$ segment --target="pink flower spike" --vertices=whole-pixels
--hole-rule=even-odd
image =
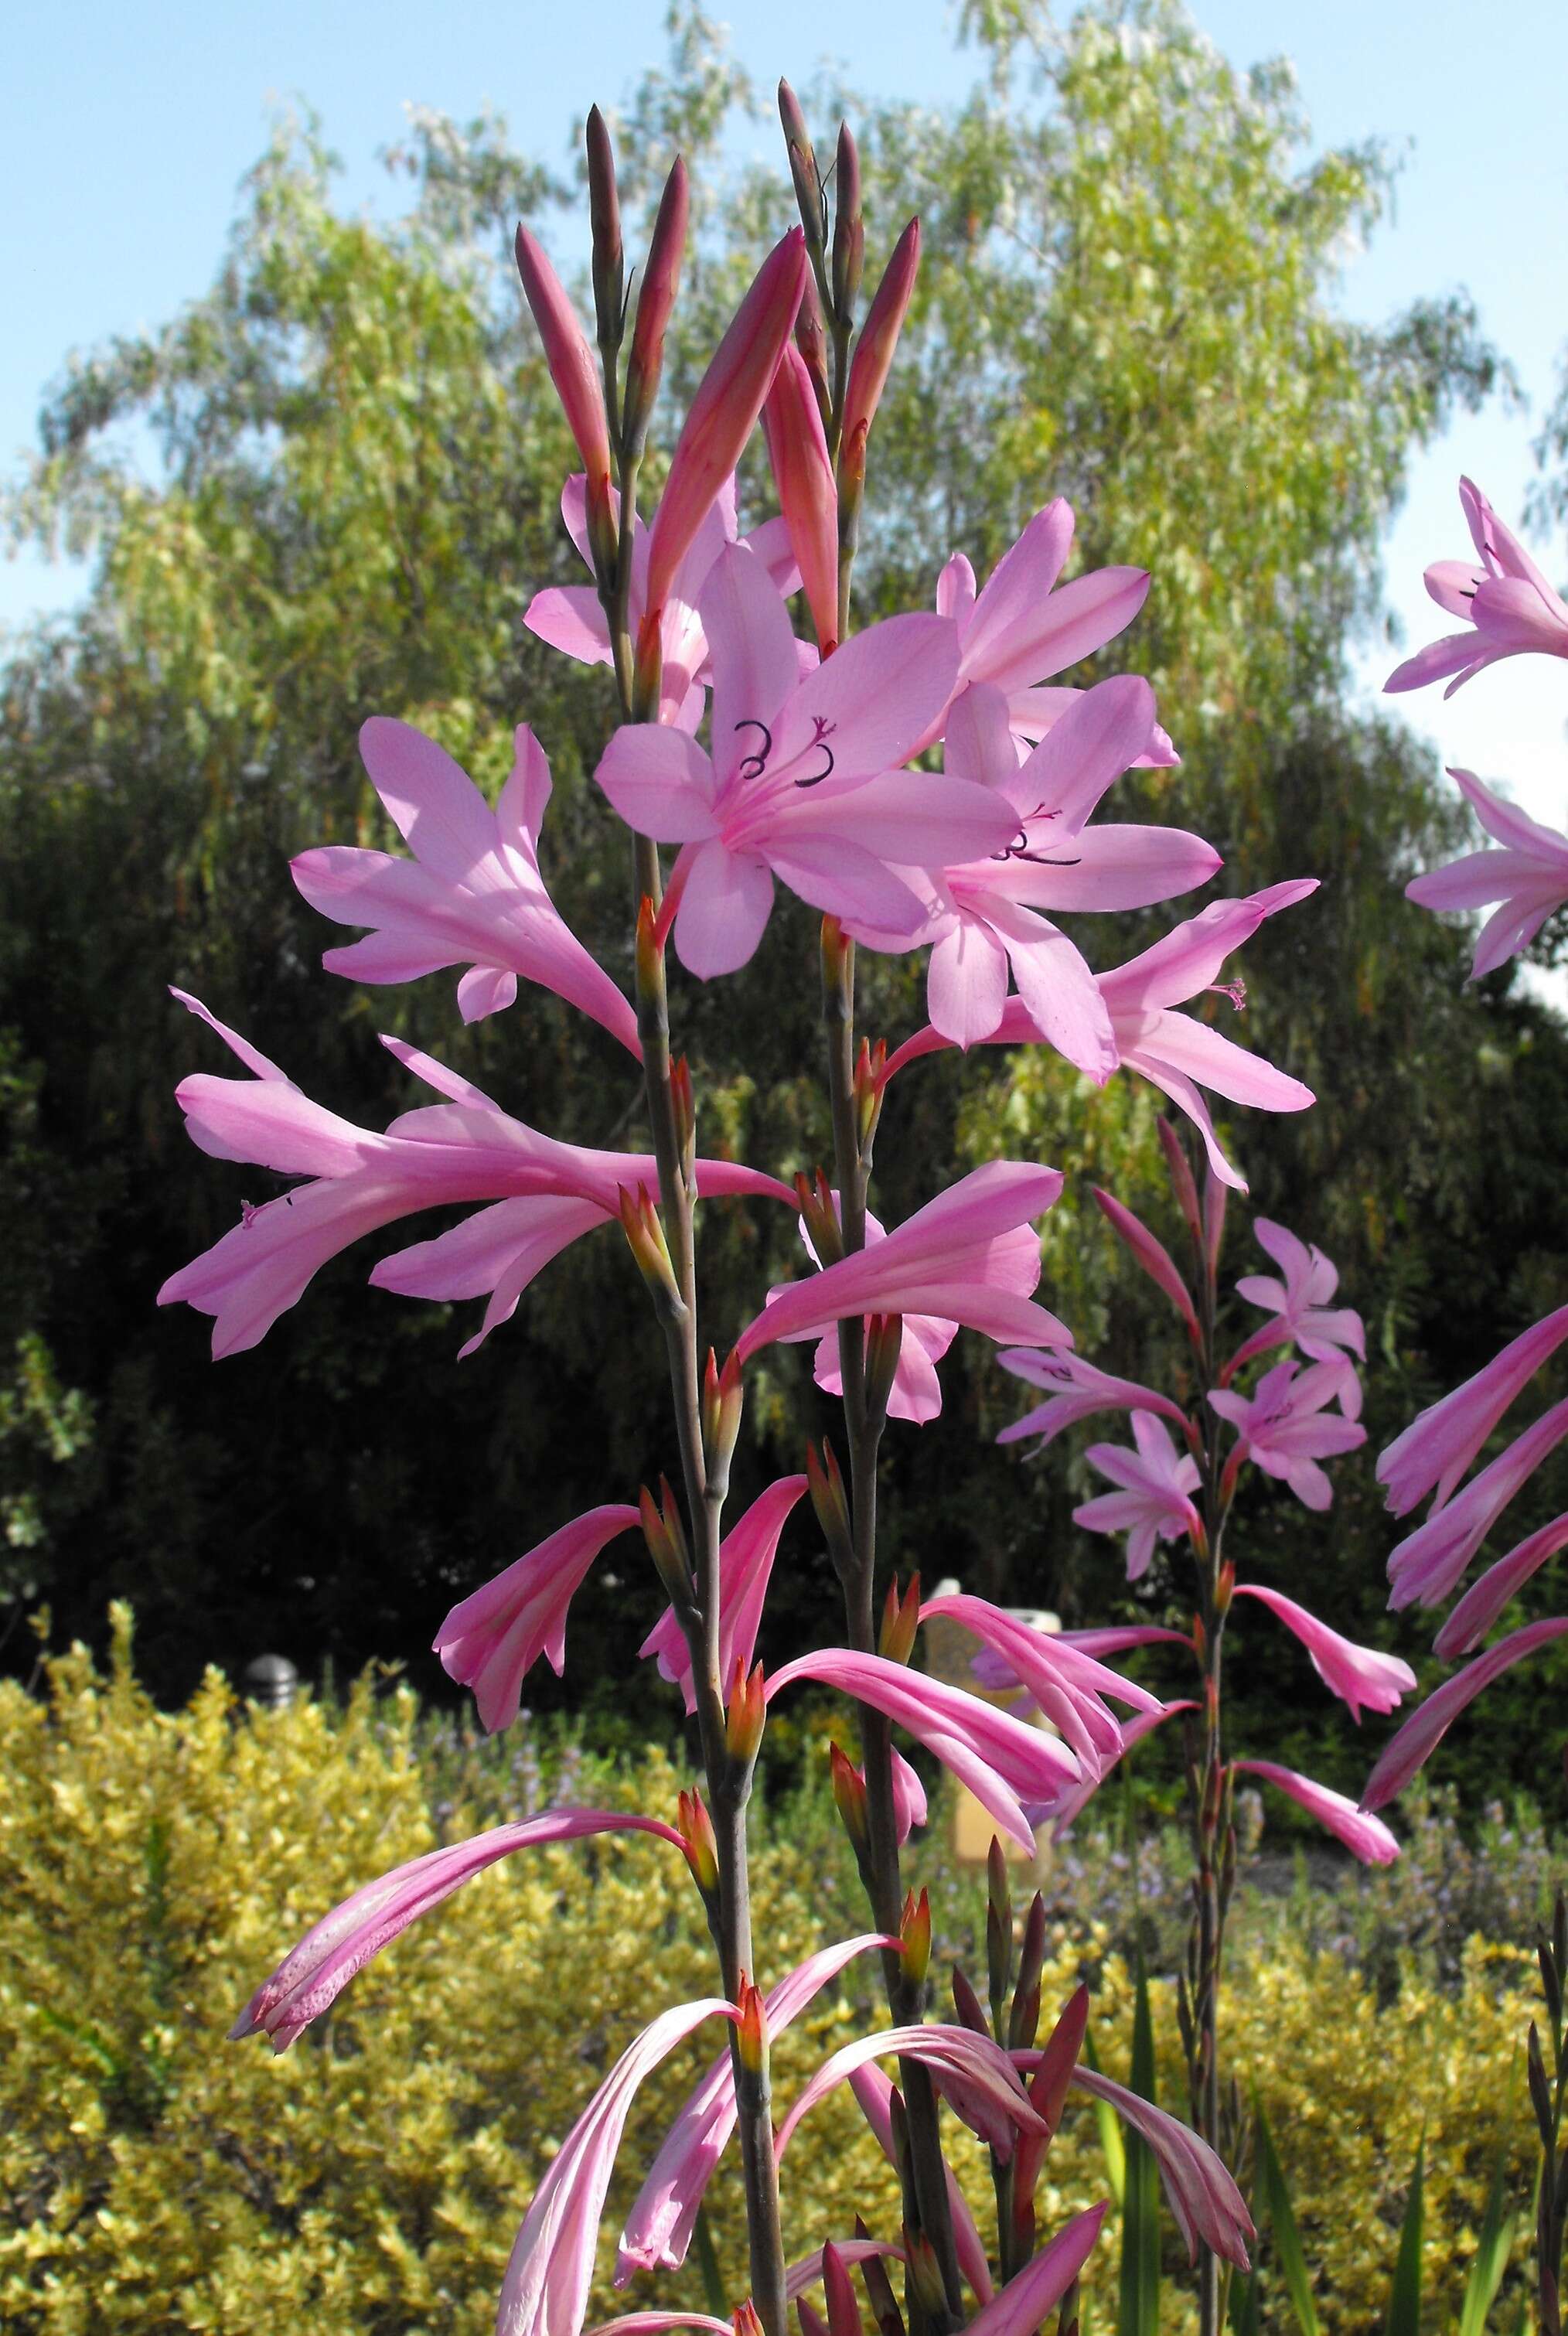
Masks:
[[[1080,1775],[1079,1761],[1059,1740],[969,1693],[881,1657],[846,1650],[823,1649],[797,1659],[766,1679],[767,1701],[800,1679],[815,1679],[873,1708],[905,1728],[966,1784],[1010,1837],[1033,1853],[1033,1835],[1023,1803],[1049,1810]]]
[[[545,252],[527,229],[519,224],[514,248],[519,270],[553,382],[587,471],[590,510],[599,524],[608,523],[611,459],[599,365],[581,325]]]
[[[1364,1708],[1382,1714],[1397,1708],[1403,1695],[1415,1690],[1416,1678],[1410,1667],[1400,1659],[1350,1641],[1283,1594],[1259,1585],[1237,1582],[1232,1595],[1252,1597],[1267,1607],[1306,1648],[1316,1670],[1332,1693],[1346,1702],[1358,1725]]]
[[[1434,1511],[1444,1505],[1518,1394],[1568,1336],[1567,1304],[1521,1333],[1479,1370],[1446,1397],[1426,1407],[1379,1456],[1375,1474],[1387,1489],[1386,1507],[1396,1515],[1406,1515],[1434,1487]]]
[[[1304,1357],[1327,1363],[1341,1359],[1345,1348],[1365,1359],[1365,1336],[1361,1317],[1352,1309],[1329,1307],[1338,1285],[1338,1270],[1315,1244],[1308,1245],[1285,1228],[1260,1216],[1252,1226],[1259,1242],[1280,1267],[1282,1278],[1248,1275],[1236,1282],[1237,1293],[1249,1303],[1269,1310],[1271,1318],[1250,1336],[1225,1367],[1226,1383],[1247,1361],[1278,1345],[1293,1343]],[[1350,1417],[1359,1415],[1359,1383],[1351,1373],[1344,1392],[1355,1391],[1355,1399],[1343,1406]]]
[[[1048,1393],[1047,1401],[998,1433],[997,1442],[1007,1445],[1037,1435],[1042,1451],[1060,1434],[1082,1419],[1105,1410],[1142,1410],[1157,1414],[1187,1432],[1187,1416],[1173,1399],[1141,1385],[1106,1374],[1078,1356],[1030,1348],[1001,1350],[996,1358],[1006,1370]]]
[[[1475,1582],[1441,1628],[1434,1642],[1434,1650],[1446,1660],[1475,1651],[1508,1601],[1548,1560],[1568,1543],[1568,1514],[1553,1520],[1495,1562]]]
[[[961,2270],[981,2304],[989,2301],[993,2291],[986,2249],[957,2175],[944,2159],[944,2173],[954,2232],[955,2249]],[[898,2161],[892,2125],[892,2081],[872,2061],[851,2071],[848,2080],[859,2107],[889,2164],[897,2168]]]
[[[562,1527],[449,1611],[433,1643],[449,1677],[473,1689],[480,1723],[492,1734],[511,1724],[520,1709],[521,1679],[542,1654],[560,1677],[563,1669],[566,1620],[571,1599],[595,1560],[611,1539],[639,1525],[639,1512],[634,1505],[620,1504],[597,1507]]]
[[[1041,2132],[1044,2123],[1030,2103],[1011,2058],[989,2039],[959,2026],[932,2022],[875,2032],[842,2048],[822,2065],[794,2101],[775,2136],[774,2156],[781,2163],[795,2129],[811,2108],[858,2068],[893,2054],[928,2066],[934,2083],[965,2120],[1006,2162],[1017,2130]]]
[[[1200,2241],[1242,2270],[1249,2268],[1246,2243],[1256,2235],[1238,2188],[1218,2157],[1189,2127],[1130,2090],[1080,2063],[1073,2072],[1073,2086],[1110,2105],[1128,2127],[1141,2136],[1155,2159],[1171,2208],[1193,2261],[1196,2259]],[[1039,2054],[1018,2055],[1021,2064],[1034,2065]]]
[[[765,434],[779,501],[823,656],[837,646],[838,557],[838,496],[821,415],[805,362],[793,344],[786,344],[762,413]]]
[[[1388,1562],[1390,1608],[1398,1611],[1413,1603],[1427,1608],[1441,1602],[1457,1584],[1500,1515],[1538,1465],[1568,1435],[1568,1401],[1565,1397],[1539,1418],[1456,1495],[1395,1548]]]
[[[1332,1489],[1319,1460],[1355,1449],[1366,1441],[1366,1430],[1356,1421],[1325,1413],[1324,1406],[1342,1393],[1345,1366],[1319,1362],[1305,1368],[1290,1359],[1277,1365],[1261,1379],[1250,1398],[1224,1389],[1211,1390],[1207,1398],[1213,1410],[1235,1427],[1239,1439],[1227,1467],[1250,1458],[1269,1475],[1284,1480],[1308,1508],[1320,1512],[1331,1505]]]
[[[911,300],[920,257],[920,230],[918,218],[909,220],[891,256],[867,312],[851,364],[843,410],[840,461],[841,472],[846,482],[863,481],[870,427],[887,381],[902,324]]]
[[[1451,767],[1448,772],[1475,811],[1484,831],[1496,840],[1499,849],[1484,849],[1413,879],[1405,888],[1408,899],[1431,910],[1468,910],[1499,902],[1477,936],[1470,978],[1477,979],[1497,968],[1526,947],[1552,914],[1568,900],[1568,836],[1536,821],[1491,790],[1469,772]]]
[[[1166,1249],[1134,1212],[1097,1185],[1091,1188],[1096,1204],[1136,1261],[1175,1306],[1193,1339],[1201,1335],[1193,1299],[1185,1280]]]
[[[1063,1185],[1059,1171],[1022,1163],[994,1162],[975,1170],[873,1245],[771,1293],[765,1308],[743,1333],[736,1348],[742,1361],[775,1340],[821,1334],[835,1320],[858,1316],[920,1314],[954,1321],[993,1338],[1070,1347],[1072,1336],[1057,1319],[1029,1299],[1039,1280],[1040,1256],[1031,1221],[1053,1205]]]
[[[645,2077],[706,2020],[715,2017],[735,2019],[735,2008],[720,1997],[674,2007],[661,2014],[624,2051],[548,2166],[513,2244],[500,2300],[496,2336],[580,2336],[589,2295],[600,2220],[617,2152],[637,2089]]]
[[[678,2267],[686,2260],[703,2195],[735,2125],[736,2112],[732,2059],[726,2050],[707,2070],[678,2112],[630,2209],[619,2242],[614,2283],[623,2288],[637,2271]],[[819,1952],[781,1979],[765,1998],[764,2013],[769,2036],[780,2034],[855,1958],[876,1948],[898,1949],[897,1938],[875,1933],[860,1935]]]
[[[1031,2261],[969,2322],[966,2336],[1030,2336],[1057,2306],[1089,2259],[1108,2207],[1105,2201],[1075,2215]]]
[[[349,1981],[403,1931],[479,1873],[515,1851],[616,1831],[649,1833],[680,1846],[680,1834],[657,1819],[623,1812],[572,1808],[544,1813],[521,1823],[503,1825],[421,1855],[364,1886],[315,1924],[253,1996],[229,2032],[230,2041],[264,2031],[278,2053],[287,2050],[308,2024],[328,2009]]]
[[[1430,1757],[1456,1718],[1497,1677],[1544,1646],[1568,1633],[1568,1616],[1541,1620],[1511,1633],[1446,1680],[1415,1710],[1383,1750],[1364,1788],[1361,1806],[1367,1811],[1380,1809],[1399,1794]]]
[[[1106,1780],[1103,1776],[1086,1777],[1061,1799],[1053,1814],[1052,1840],[1059,1844]],[[1198,1709],[1197,1704],[1190,1699],[1181,1699],[1142,1713],[1124,1724],[1124,1754],[1130,1751],[1159,1725],[1177,1713]],[[1191,1650],[1192,1642],[1180,1634],[1149,1631],[1145,1636],[1175,1638]],[[1116,1636],[1114,1632],[1088,1635]]]
[[[1126,1556],[1128,1582],[1137,1582],[1148,1570],[1157,1538],[1168,1542],[1186,1533],[1197,1548],[1203,1541],[1203,1523],[1191,1496],[1203,1482],[1196,1462],[1188,1452],[1178,1455],[1164,1424],[1152,1414],[1135,1409],[1132,1421],[1136,1450],[1112,1445],[1089,1445],[1086,1458],[1122,1490],[1095,1497],[1073,1511],[1074,1522],[1089,1530],[1105,1533],[1129,1531]]]
[[[440,746],[407,724],[373,716],[360,730],[361,756],[384,804],[412,849],[413,858],[332,845],[306,852],[290,863],[296,886],[310,905],[338,922],[373,927],[368,938],[325,953],[326,969],[371,983],[406,981],[454,964],[469,966],[458,992],[464,1020],[472,1021],[513,1002],[519,977],[554,992],[595,1018],[640,1059],[634,1009],[556,912],[540,873],[537,840],[551,786],[548,763],[528,726],[516,729],[514,767],[493,813],[463,769]]]
[[[1364,1864],[1384,1865],[1394,1862],[1400,1854],[1398,1841],[1383,1823],[1348,1797],[1295,1771],[1264,1761],[1239,1759],[1230,1764],[1236,1772],[1256,1775],[1287,1794],[1335,1835]],[[1421,1715],[1418,1711],[1385,1752],[1384,1760]]]
[[[1386,692],[1402,692],[1452,675],[1445,697],[1488,665],[1513,655],[1534,652],[1568,657],[1568,608],[1528,554],[1468,478],[1460,480],[1460,499],[1477,556],[1475,564],[1446,560],[1427,569],[1425,579],[1429,596],[1446,612],[1465,619],[1474,629],[1433,641],[1401,664],[1385,684]]]
[[[696,393],[678,439],[650,536],[645,608],[655,617],[664,607],[679,564],[721,487],[735,470],[761,411],[799,307],[807,264],[803,233],[791,229],[767,257],[722,339]]]
[[[719,1554],[719,1677],[728,1682],[738,1667],[750,1673],[767,1588],[784,1525],[807,1487],[807,1476],[798,1474],[777,1481],[758,1496],[722,1541]],[[668,1609],[638,1650],[641,1657],[656,1658],[661,1676],[680,1687],[688,1716],[696,1709],[689,1650],[673,1611]]]

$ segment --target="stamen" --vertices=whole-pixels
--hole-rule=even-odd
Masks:
[[[835,724],[820,715],[813,716],[813,747],[819,747],[827,757],[826,769],[805,779],[797,779],[794,784],[797,788],[805,789],[820,784],[832,774],[835,765],[835,758],[833,751],[825,743],[827,736],[836,729]]]
[[[746,718],[736,723],[734,726],[737,734],[748,728],[755,728],[762,732],[764,744],[760,752],[745,757],[739,766],[738,774],[742,780],[759,777],[763,774],[773,748],[771,731],[766,724],[756,718]]]
[[[1244,1011],[1246,1007],[1246,988],[1244,981],[1239,978],[1230,983],[1217,983],[1210,986],[1213,993],[1227,998],[1236,1011]]]

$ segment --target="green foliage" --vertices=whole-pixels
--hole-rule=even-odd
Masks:
[[[1422,2256],[1425,2224],[1424,2194],[1426,2146],[1424,2136],[1416,2155],[1406,2206],[1401,2221],[1384,2336],[1419,2336],[1421,2321]]]
[[[1160,2322],[1161,2193],[1157,2169],[1148,2143],[1130,2129],[1125,2136],[1117,2328],[1118,2336],[1158,2336]],[[1157,2099],[1153,2022],[1147,1974],[1140,1945],[1135,1961],[1132,2045],[1128,2088],[1151,2103]]]
[[[1312,2289],[1287,2183],[1261,2101],[1254,2095],[1252,2110],[1257,2161],[1257,2208],[1254,2217],[1261,2228],[1263,2212],[1267,2214],[1273,2250],[1300,2336],[1319,2336],[1320,2325]]]

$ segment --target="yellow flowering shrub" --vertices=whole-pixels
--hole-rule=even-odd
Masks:
[[[223,2039],[248,1994],[315,1919],[357,1884],[435,1844],[411,1695],[360,1686],[341,1710],[307,1701],[281,1713],[241,1708],[216,1675],[176,1714],[159,1713],[134,1681],[124,1621],[107,1678],[79,1650],[53,1664],[48,1702],[0,1685],[0,2319],[12,2336],[478,2336],[490,2329],[508,2248],[539,2175],[612,2058],[658,2007],[712,1990],[711,1952],[682,1860],[667,1844],[638,1835],[522,1854],[487,1871],[398,1940],[287,2055]],[[1427,2326],[1452,2325],[1529,2003],[1524,1968],[1476,1946],[1458,1995],[1425,1990],[1413,1972],[1387,2009],[1338,1961],[1289,1949],[1238,1976],[1227,2011],[1233,2067],[1259,2083],[1290,2178],[1327,2328],[1354,2331],[1379,2322],[1403,2188],[1424,2123],[1428,2152]],[[793,2257],[862,2213],[885,2228],[894,2210],[890,2179],[845,2091],[813,2113],[785,2162],[786,2241]],[[755,1865],[755,1924],[774,1975],[818,1944],[822,1882],[813,1847],[771,1834]],[[606,2223],[597,2314],[613,2312],[612,2235],[671,2113],[718,2042],[716,2031],[679,2052],[638,2098]],[[785,2103],[826,2053],[875,2019],[876,1972],[868,1961],[779,2040],[778,2094]],[[1071,2114],[1041,2185],[1045,2227],[1105,2193],[1096,2123],[1086,2106]],[[739,2187],[728,2166],[710,2194],[710,2223],[727,2292],[745,2292]],[[1103,2065],[1125,2067],[1129,1981],[1114,1960],[1098,1971],[1096,2020]],[[628,1805],[671,1815],[680,1777],[660,1753],[609,1788]],[[696,2261],[662,2282],[638,2282],[638,2300],[702,2306]],[[1155,1990],[1165,2100],[1179,2101],[1179,2068],[1168,1990]],[[1094,2269],[1096,2327],[1115,2309],[1115,2219]],[[989,2192],[984,2169],[960,2132],[953,2144],[979,2211]],[[447,1838],[494,1820],[492,1808],[443,1811]],[[1047,1995],[1068,1992],[1079,1952],[1064,1942]],[[1529,2161],[1521,2099],[1511,2138],[1523,2184]],[[1164,2324],[1185,2325],[1186,2293],[1170,2288]]]

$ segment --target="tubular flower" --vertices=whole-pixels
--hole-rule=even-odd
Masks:
[[[457,989],[460,1009],[467,1023],[513,1004],[519,977],[551,990],[592,1017],[640,1059],[634,1008],[558,915],[540,874],[537,838],[552,787],[548,762],[526,725],[515,732],[515,764],[493,813],[468,775],[439,745],[409,725],[377,716],[366,721],[359,733],[362,758],[385,807],[411,848],[413,859],[338,845],[307,851],[290,863],[296,886],[309,904],[337,922],[373,927],[365,939],[325,953],[325,969],[371,983],[406,981],[455,964],[468,966]]]
[[[1148,1571],[1156,1539],[1171,1541],[1186,1533],[1197,1542],[1203,1529],[1192,1497],[1202,1483],[1197,1463],[1189,1453],[1178,1454],[1164,1424],[1153,1414],[1135,1409],[1132,1421],[1136,1450],[1112,1445],[1090,1445],[1086,1455],[1093,1466],[1122,1489],[1097,1496],[1074,1509],[1074,1522],[1090,1530],[1106,1533],[1128,1530],[1126,1558],[1128,1582],[1137,1581]]]
[[[708,647],[697,605],[703,586],[719,553],[737,541],[758,559],[781,593],[794,592],[801,581],[784,520],[771,520],[739,536],[734,475],[724,482],[672,576],[660,615],[661,678],[657,720],[694,733],[706,706],[704,686],[710,677]],[[595,585],[548,587],[534,595],[523,617],[525,628],[548,645],[583,664],[610,666],[613,657],[608,618]],[[634,639],[647,610],[648,529],[639,517],[635,523],[628,608]],[[572,541],[591,571],[584,478],[579,473],[568,481],[561,498],[562,517]],[[618,498],[612,492],[611,507],[618,521]]]
[[[1490,790],[1470,772],[1450,767],[1449,772],[1498,849],[1484,849],[1415,878],[1406,887],[1407,897],[1427,909],[1468,910],[1499,902],[1477,936],[1470,978],[1475,980],[1493,971],[1525,948],[1552,914],[1568,900],[1568,836],[1533,819]]]
[[[611,1539],[639,1525],[640,1512],[630,1504],[605,1504],[571,1521],[450,1611],[432,1643],[450,1678],[472,1688],[480,1721],[487,1732],[494,1733],[515,1720],[520,1708],[521,1679],[542,1654],[559,1677],[563,1671],[566,1620],[570,1601],[594,1561]]]
[[[1432,1490],[1434,1512],[1445,1504],[1505,1414],[1531,1378],[1568,1336],[1567,1304],[1521,1333],[1469,1379],[1420,1413],[1379,1456],[1375,1474],[1386,1488],[1386,1505],[1394,1515],[1406,1515]]]
[[[1040,1277],[1039,1246],[1030,1222],[1054,1203],[1063,1185],[1059,1171],[1021,1163],[994,1162],[972,1172],[873,1245],[772,1292],[764,1309],[744,1332],[736,1348],[743,1361],[772,1341],[823,1332],[835,1320],[856,1316],[928,1315],[973,1329],[990,1338],[1070,1347],[1071,1332],[1029,1298]]]
[[[1337,1269],[1315,1244],[1307,1244],[1284,1227],[1259,1216],[1252,1226],[1258,1241],[1281,1268],[1281,1278],[1250,1275],[1237,1280],[1237,1293],[1249,1303],[1269,1310],[1271,1318],[1251,1335],[1226,1365],[1226,1379],[1247,1362],[1280,1344],[1294,1344],[1308,1359],[1324,1362],[1343,1361],[1347,1348],[1364,1359],[1365,1336],[1361,1318],[1356,1310],[1328,1306],[1339,1282]],[[1359,1385],[1352,1374],[1346,1383],[1345,1393],[1355,1387],[1355,1397],[1341,1406],[1353,1418],[1359,1411]]]
[[[1399,1855],[1398,1844],[1387,1826],[1346,1796],[1299,1773],[1266,1761],[1238,1759],[1230,1764],[1235,1771],[1258,1776],[1287,1794],[1347,1845],[1362,1864],[1388,1864]]]
[[[656,1818],[622,1812],[572,1808],[544,1813],[518,1824],[505,1825],[416,1857],[358,1890],[313,1926],[254,1995],[229,2032],[231,2041],[263,2031],[278,2053],[287,2049],[309,2023],[328,2009],[349,1981],[404,1930],[485,1868],[519,1850],[616,1831],[650,1833],[680,1846],[679,1833]]]
[[[784,1524],[807,1488],[807,1476],[798,1474],[777,1481],[756,1499],[725,1537],[719,1551],[719,1676],[725,1682],[733,1679],[737,1666],[750,1673],[767,1588]],[[667,1611],[638,1650],[642,1657],[657,1658],[659,1674],[681,1688],[688,1715],[696,1709],[689,1649],[673,1611]]]
[[[1387,692],[1404,692],[1452,675],[1445,697],[1487,666],[1511,655],[1537,652],[1568,657],[1568,607],[1470,479],[1462,477],[1458,492],[1477,557],[1475,563],[1451,560],[1437,563],[1425,571],[1427,592],[1439,607],[1474,628],[1431,642],[1396,669],[1385,685]]]
[[[1037,1630],[1014,1614],[972,1594],[956,1593],[935,1597],[921,1604],[920,1621],[945,1617],[971,1632],[1005,1664],[1009,1684],[1019,1686],[1077,1757],[1085,1772],[1103,1772],[1122,1757],[1125,1733],[1103,1699],[1111,1697],[1135,1710],[1157,1713],[1162,1708],[1156,1696],[1112,1671],[1076,1647],[1063,1644],[1056,1635]]]
[[[942,1392],[935,1366],[946,1354],[958,1332],[958,1322],[911,1312],[901,1317],[901,1335],[898,1360],[887,1403],[888,1416],[923,1426],[940,1415]],[[842,1362],[836,1329],[822,1334],[813,1360],[813,1377],[818,1387],[837,1397],[842,1394]],[[869,1210],[865,1216],[865,1244],[868,1249],[886,1239],[886,1228]],[[821,1264],[803,1219],[801,1233],[814,1263]],[[817,1334],[808,1328],[782,1342],[797,1342]],[[840,1204],[836,1192],[833,1196],[835,1216]]]
[[[1396,1611],[1414,1603],[1428,1608],[1443,1601],[1462,1577],[1494,1524],[1532,1474],[1568,1434],[1568,1398],[1548,1410],[1461,1491],[1395,1548],[1388,1560],[1389,1604]]]
[[[735,970],[752,957],[770,916],[775,875],[816,908],[912,944],[925,923],[926,906],[891,868],[893,861],[939,865],[1003,843],[1011,816],[984,788],[942,775],[900,770],[920,724],[949,686],[957,655],[952,629],[939,618],[910,615],[871,627],[803,677],[784,601],[755,557],[733,547],[714,561],[699,603],[713,668],[712,757],[682,731],[654,724],[629,724],[616,731],[598,765],[596,779],[617,813],[637,832],[683,847],[671,877],[677,950],[687,968],[705,978]]]
[[[1224,1389],[1210,1390],[1208,1399],[1213,1409],[1234,1426],[1240,1439],[1232,1458],[1252,1460],[1269,1475],[1283,1479],[1308,1508],[1320,1512],[1331,1505],[1332,1489],[1319,1460],[1359,1447],[1366,1441],[1366,1430],[1356,1420],[1326,1415],[1323,1407],[1343,1392],[1347,1366],[1320,1362],[1305,1368],[1290,1359],[1274,1366],[1260,1381],[1250,1398]]]
[[[1142,1385],[1106,1374],[1075,1354],[1022,1348],[1001,1350],[996,1358],[1006,1370],[1047,1392],[1047,1401],[1000,1431],[996,1441],[1007,1445],[1037,1435],[1041,1450],[1079,1420],[1105,1409],[1139,1410],[1158,1414],[1185,1431],[1187,1416],[1173,1399]]]
[[[1380,1809],[1399,1794],[1426,1763],[1456,1718],[1498,1676],[1546,1644],[1568,1633],[1568,1616],[1542,1619],[1509,1634],[1444,1682],[1412,1714],[1384,1749],[1373,1769],[1362,1796],[1363,1810]]]
[[[242,1222],[161,1286],[159,1303],[186,1302],[215,1318],[213,1354],[220,1358],[254,1347],[328,1260],[372,1231],[429,1207],[481,1201],[496,1202],[440,1237],[381,1261],[369,1276],[374,1287],[445,1299],[492,1292],[482,1329],[462,1350],[467,1355],[515,1310],[521,1291],[543,1265],[579,1236],[618,1218],[618,1191],[653,1178],[648,1156],[594,1152],[552,1140],[507,1115],[476,1087],[399,1040],[383,1040],[402,1064],[451,1101],[405,1113],[381,1135],[357,1127],[308,1100],[279,1069],[184,992],[171,993],[218,1034],[254,1076],[244,1081],[195,1074],[176,1089],[192,1141],[214,1157],[247,1162],[310,1180],[257,1208],[242,1203]],[[794,1204],[794,1193],[774,1180],[728,1163],[698,1161],[695,1173],[701,1193],[765,1193]]]
[[[1079,2063],[1070,2079],[1076,2088],[1109,2104],[1127,2127],[1143,2137],[1155,2159],[1171,2208],[1192,2259],[1195,2261],[1200,2241],[1239,2268],[1248,2269],[1246,2244],[1256,2233],[1236,2185],[1215,2153],[1182,2122],[1110,2079]],[[1042,2055],[1033,2052],[1017,2056],[1022,2066],[1036,2066]]]
[[[1273,1612],[1306,1648],[1314,1668],[1332,1693],[1346,1702],[1358,1724],[1364,1708],[1382,1714],[1398,1707],[1403,1695],[1416,1689],[1415,1674],[1402,1660],[1349,1640],[1299,1604],[1281,1593],[1260,1585],[1237,1582],[1232,1594],[1254,1598]]]
[[[802,2118],[836,2086],[870,2063],[891,2056],[920,2061],[930,2068],[933,2081],[959,2115],[1006,2162],[1017,2130],[1041,2131],[1044,2122],[1030,2102],[1010,2056],[989,2038],[960,2026],[931,2022],[873,2033],[842,2047],[823,2062],[796,2098],[775,2136],[775,2156],[781,2161]]]
[[[1446,1660],[1474,1651],[1505,1605],[1548,1560],[1568,1543],[1568,1514],[1555,1518],[1489,1567],[1461,1600],[1433,1641],[1435,1651]]]

